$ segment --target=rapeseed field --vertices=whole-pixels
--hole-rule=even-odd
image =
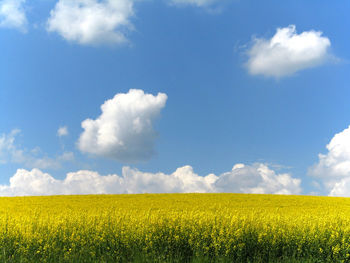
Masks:
[[[0,198],[0,262],[350,262],[350,199],[340,198],[301,196],[249,195],[239,194],[144,194],[142,195],[107,195],[28,197]]]

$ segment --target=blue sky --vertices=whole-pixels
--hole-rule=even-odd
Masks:
[[[331,4],[327,1],[251,1],[168,0],[160,1],[106,0],[50,1],[0,0],[0,38],[1,48],[0,71],[0,195],[24,195],[90,193],[186,192],[226,192],[312,194],[348,196],[350,187],[350,115],[349,92],[348,82],[350,66],[348,62],[350,41],[348,10],[350,3],[342,0]],[[91,120],[88,128],[83,128],[82,124],[87,119]],[[66,132],[58,136],[58,129],[66,126]],[[109,104],[104,111],[100,107]]]

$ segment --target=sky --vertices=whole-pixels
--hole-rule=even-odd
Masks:
[[[350,77],[350,20],[348,13],[350,5],[349,1],[297,0],[278,1],[226,0],[0,0],[0,196],[80,194],[218,192],[350,196],[350,90],[348,85]]]

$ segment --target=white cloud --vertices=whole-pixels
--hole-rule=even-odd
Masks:
[[[63,127],[59,127],[59,129],[57,131],[57,136],[60,137],[67,136],[69,134],[67,126],[61,126]]]
[[[47,22],[47,30],[50,32],[57,32],[65,39],[71,42],[76,42],[80,44],[87,45],[112,44],[121,44],[127,42],[126,33],[129,30],[133,28],[129,18],[133,15],[133,0],[106,0],[102,1],[94,0],[59,0],[54,9],[50,13],[50,17]]]
[[[17,129],[13,129],[9,134],[1,134],[0,139],[0,163],[7,163],[9,157],[19,155],[21,154],[21,151],[16,149],[16,148],[14,144],[15,138],[20,132],[21,131]]]
[[[277,174],[266,165],[261,163],[257,163],[252,165],[236,164],[229,173],[227,172],[221,175],[215,183],[216,189],[220,192],[250,193],[263,194],[299,194],[301,191],[300,185],[301,181],[286,173],[282,174]]]
[[[191,5],[199,7],[205,7],[215,3],[220,2],[217,0],[171,0],[171,3],[177,5]]]
[[[15,28],[20,30],[24,32],[26,31],[27,24],[27,20],[24,8],[23,6],[26,1],[27,0],[4,0],[0,1],[0,27],[11,28]]]
[[[263,164],[256,164],[249,166],[238,164],[231,171],[218,176],[211,174],[204,177],[200,176],[194,172],[192,166],[186,166],[179,168],[173,173],[169,175],[162,173],[147,173],[127,167],[123,168],[121,177],[115,174],[104,176],[99,175],[97,172],[83,170],[76,172],[68,173],[65,179],[61,180],[56,180],[52,176],[37,169],[34,169],[30,171],[22,169],[17,170],[16,174],[10,178],[10,185],[0,185],[0,196],[37,195],[74,194],[109,194],[132,193],[191,193],[195,192],[200,193],[226,192],[245,193],[299,194],[301,190],[300,187],[300,180],[292,177],[288,174],[277,174],[273,171]]]
[[[121,93],[115,95],[113,99],[108,100],[101,106],[102,114],[95,120],[87,119],[82,122],[82,127],[84,130],[79,139],[78,146],[82,152],[105,157],[121,161],[132,162],[149,159],[154,153],[154,145],[156,137],[156,133],[153,128],[153,123],[160,114],[161,109],[165,106],[167,98],[166,94],[160,93],[156,96],[150,94],[146,94],[141,90],[130,90],[127,94]]]
[[[48,174],[44,173],[37,169],[34,169],[30,172],[26,170],[22,169],[18,169],[15,175],[10,178],[10,186],[6,186],[2,185],[0,187],[0,191],[1,195],[5,196],[9,196],[38,195],[44,195],[48,192],[51,194],[55,193],[56,189],[54,189],[58,181]]]
[[[55,169],[60,168],[63,162],[74,161],[74,154],[71,152],[65,152],[61,155],[54,158],[51,158],[41,153],[41,149],[37,147],[31,150],[24,149],[17,145],[15,141],[16,137],[20,134],[20,130],[16,129],[8,134],[0,134],[0,164],[13,163],[22,164],[26,167],[33,168],[48,169],[50,168]]]
[[[320,178],[323,182],[326,188],[330,191],[330,195],[345,196],[350,196],[350,188],[346,187],[350,184],[350,125],[348,128],[339,133],[334,136],[326,147],[329,153],[325,154],[319,154],[319,162],[309,169],[309,175],[314,176]]]
[[[296,34],[296,29],[294,25],[290,25],[289,27],[283,28],[278,28],[276,34],[270,39],[255,39],[252,47],[248,51],[249,59],[246,65],[250,74],[255,75],[261,75],[278,78],[285,76],[291,75],[301,70],[314,67],[325,63],[330,56],[329,53],[329,48],[331,44],[330,40],[326,37],[322,37],[322,32],[313,30],[304,32],[300,34]]]
[[[349,177],[341,179],[339,182],[337,182],[335,183],[329,194],[331,196],[345,197],[349,197],[350,195],[350,177]]]
[[[213,183],[215,182],[216,176],[212,174],[205,177],[201,177],[193,172],[193,168],[190,166],[185,166],[177,169],[172,175],[167,175],[163,173],[145,173],[128,167],[124,167],[122,172],[124,181],[124,188],[126,193],[178,193],[201,192],[214,192],[215,190]]]

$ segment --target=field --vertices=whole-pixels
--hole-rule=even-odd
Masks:
[[[113,195],[30,197],[0,198],[0,262],[350,262],[350,199],[343,198],[228,194],[162,194],[160,195]]]

